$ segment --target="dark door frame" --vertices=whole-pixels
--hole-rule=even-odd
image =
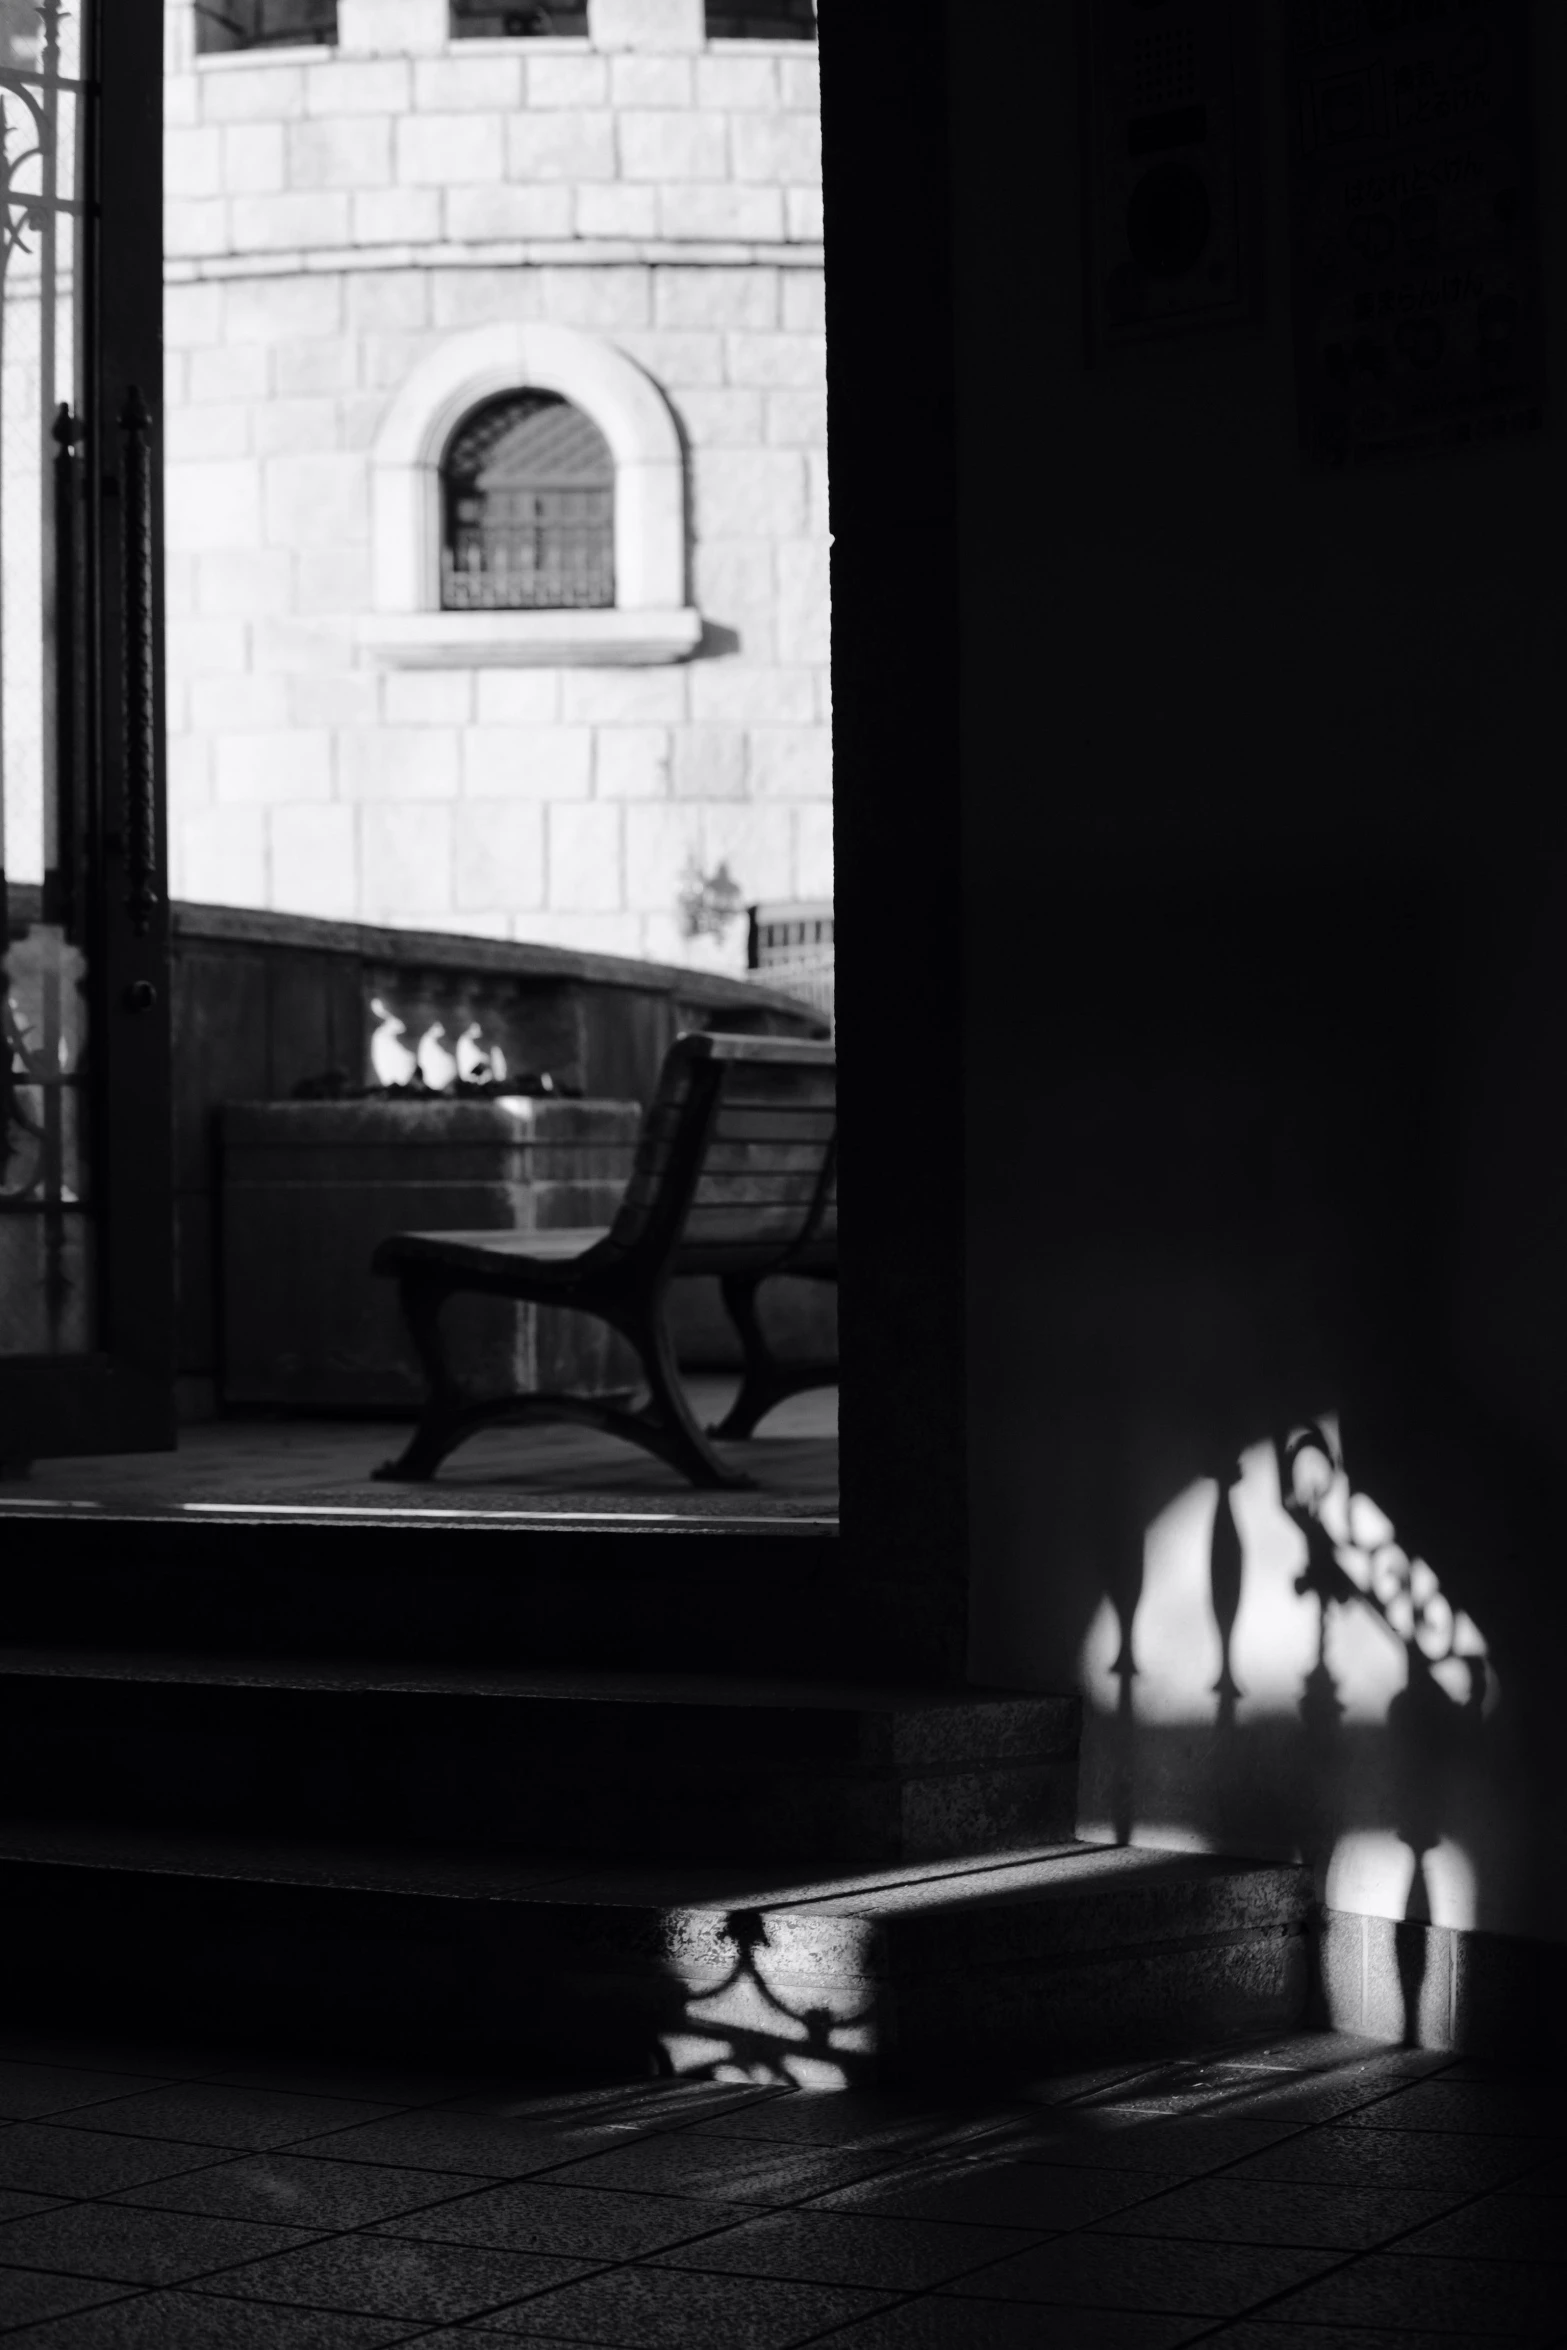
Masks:
[[[829,414],[838,1045],[841,1080],[842,1537],[848,1567],[902,1587],[932,1622],[959,1672],[966,1647],[966,1491],[961,870],[959,852],[959,634],[954,323],[945,10],[941,0],[826,0],[819,15],[823,118]]]
[[[0,1358],[0,1452],[7,1458],[167,1448],[173,1444],[172,1178],[163,728],[162,521],[158,454],[162,417],[162,143],[163,15],[161,0],[106,0],[86,11],[84,73],[93,209],[85,236],[78,304],[82,343],[75,556],[79,574],[76,676],[63,695],[72,712],[73,772],[61,776],[85,833],[83,864],[72,882],[88,957],[88,1098],[97,1323],[95,1348],[82,1356]]]

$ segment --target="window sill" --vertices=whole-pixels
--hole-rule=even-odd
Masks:
[[[197,72],[237,70],[266,66],[295,66],[338,57],[338,48],[333,42],[302,42],[258,44],[224,51],[195,52],[192,62]]]
[[[384,667],[413,668],[654,665],[684,659],[696,650],[702,635],[701,615],[692,607],[652,610],[562,610],[511,612],[436,612],[374,616],[360,621],[357,639]]]

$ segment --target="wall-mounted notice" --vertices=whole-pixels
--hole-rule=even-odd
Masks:
[[[1249,0],[1079,0],[1079,44],[1086,344],[1090,364],[1177,338],[1252,325],[1257,317],[1260,76]]]
[[[1430,453],[1538,429],[1545,418],[1544,340],[1534,203],[1526,9],[1520,0],[1291,0],[1288,48],[1293,312],[1301,442],[1308,463],[1343,469]]]

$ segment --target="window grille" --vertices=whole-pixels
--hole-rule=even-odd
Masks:
[[[337,40],[337,0],[194,0],[198,53],[209,53],[272,46],[316,44],[333,45]]]
[[[442,466],[444,521],[442,603],[446,609],[475,610],[612,607],[613,603],[613,458],[600,430],[588,417],[555,394],[529,390],[502,396],[472,413],[456,430]]]
[[[587,0],[450,0],[449,26],[451,38],[587,37]]]
[[[738,38],[815,40],[816,36],[816,0],[707,0],[705,29],[708,39],[733,39]]]

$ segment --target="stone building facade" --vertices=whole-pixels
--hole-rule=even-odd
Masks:
[[[732,966],[744,961],[744,925],[726,904],[831,895],[827,493],[818,94],[814,43],[796,38],[709,38],[702,0],[590,0],[581,34],[455,37],[451,0],[337,0],[334,42],[201,53],[195,0],[168,0],[167,401],[171,861],[174,892],[195,899]],[[443,611],[431,526],[442,447],[479,402],[531,385],[572,401],[606,436],[615,464],[615,610],[474,614]]]

